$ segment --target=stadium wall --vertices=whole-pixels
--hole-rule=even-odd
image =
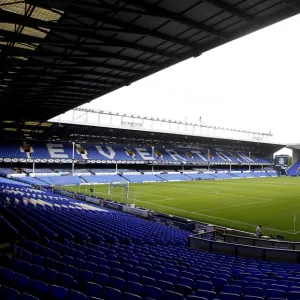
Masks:
[[[292,163],[294,164],[300,160],[300,150],[293,150],[292,157]]]

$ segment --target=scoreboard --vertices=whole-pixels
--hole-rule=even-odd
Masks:
[[[285,169],[288,167],[288,155],[276,155],[274,161],[274,163],[275,167]]]

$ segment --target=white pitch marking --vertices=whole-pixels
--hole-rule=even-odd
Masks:
[[[199,189],[192,189],[186,190],[185,188],[181,188],[159,187],[159,189],[170,190],[175,190],[184,191],[185,193],[196,194],[202,193],[203,194],[207,194],[216,195],[215,190],[206,191]],[[226,198],[230,198],[235,197],[239,198],[252,199],[268,201],[272,201],[274,200],[265,198],[257,197],[251,197],[239,195],[224,193],[220,193],[222,194],[217,194],[219,195]],[[151,186],[149,187],[153,187],[155,186]]]
[[[212,211],[217,210],[230,208],[237,207],[246,206],[256,204],[271,202],[273,202],[273,200],[264,200],[266,201],[262,201],[247,203],[234,205],[221,207],[208,209],[198,211],[196,212],[202,213],[200,212]]]
[[[257,225],[249,223],[237,221],[232,220],[224,218],[217,217],[204,214],[201,214],[197,212],[193,212],[180,209],[162,205],[158,204],[154,204],[157,206],[158,206],[174,210],[187,213],[193,214],[201,216],[208,217],[213,219],[217,219],[234,223],[250,226],[256,227]],[[267,227],[263,227],[266,228],[266,229],[278,232],[286,233],[290,234],[293,232],[288,231],[280,230],[272,228]],[[153,203],[151,202],[138,200],[141,202],[153,205]]]

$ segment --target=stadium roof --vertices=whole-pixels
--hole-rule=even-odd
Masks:
[[[300,143],[296,143],[292,144],[288,144],[286,147],[292,150],[300,150]]]
[[[65,142],[74,141],[84,143],[103,143],[130,144],[135,145],[139,144],[143,145],[147,144],[152,145],[174,145],[184,147],[192,144],[219,145],[255,149],[269,153],[274,153],[286,146],[282,144],[268,142],[248,141],[237,140],[222,138],[217,138],[201,136],[166,133],[167,132],[157,132],[142,130],[126,129],[114,128],[110,127],[88,126],[62,123],[42,122],[27,121],[18,123],[17,122],[9,123],[4,122],[0,123],[0,139],[9,141],[20,140],[32,141],[61,142]]]
[[[28,0],[24,1],[12,0],[0,0],[0,93],[1,101],[0,120],[26,119],[30,120],[46,120],[112,91],[191,57],[196,57],[204,52],[254,31],[297,14],[300,10],[299,1],[295,0],[146,0]]]

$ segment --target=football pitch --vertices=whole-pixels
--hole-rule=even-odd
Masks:
[[[258,224],[262,224],[263,228],[263,234],[284,235],[286,239],[295,240],[300,240],[300,178],[281,177],[279,178],[261,178],[251,179],[229,180],[174,182],[131,184],[129,186],[129,199],[125,198],[125,189],[120,187],[114,187],[108,196],[108,185],[95,185],[94,195],[101,197],[125,203],[129,203],[158,212],[162,212],[187,218],[247,231],[254,232]],[[90,186],[77,186],[61,187],[64,189],[91,195],[90,188],[94,188],[93,184]],[[296,217],[296,225],[294,230],[294,214]]]

